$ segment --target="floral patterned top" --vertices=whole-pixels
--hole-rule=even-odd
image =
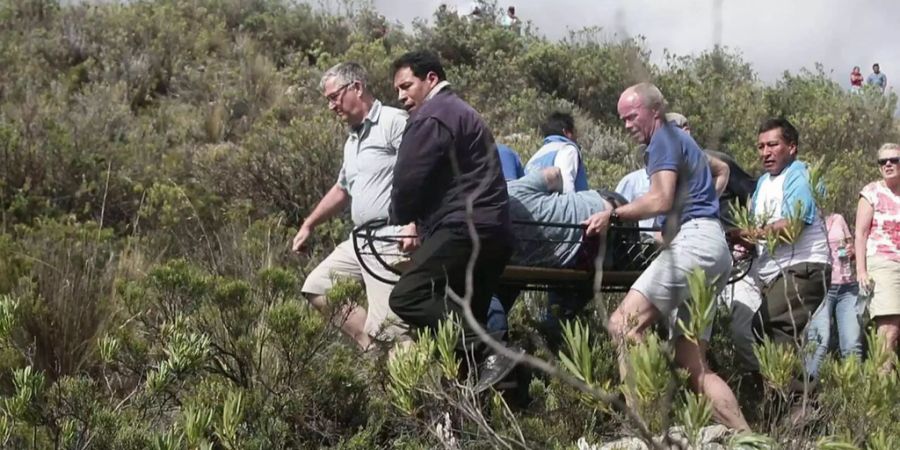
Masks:
[[[874,213],[867,242],[867,256],[877,255],[895,261],[900,261],[900,197],[892,192],[883,180],[867,184],[859,194],[873,206]]]

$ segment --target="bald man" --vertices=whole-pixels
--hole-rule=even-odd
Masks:
[[[719,205],[711,172],[703,151],[689,135],[664,119],[666,102],[658,88],[648,82],[629,87],[623,92],[617,105],[618,113],[627,130],[638,143],[646,145],[646,169],[650,177],[650,191],[628,204],[594,214],[586,222],[588,235],[604,234],[611,221],[635,221],[660,216],[668,245],[636,281],[609,320],[609,330],[623,355],[628,342],[640,341],[649,327],[660,319],[668,319],[671,338],[674,343],[676,363],[689,372],[692,387],[707,396],[712,402],[714,415],[719,422],[737,430],[750,430],[730,387],[706,365],[705,351],[709,338],[709,329],[696,343],[684,337],[675,322],[676,316],[688,324],[689,318],[684,302],[690,295],[687,283],[688,274],[696,268],[703,269],[709,281],[715,280],[716,296],[725,287],[731,268],[731,256],[719,218]]]

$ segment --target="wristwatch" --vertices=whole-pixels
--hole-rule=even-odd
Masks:
[[[617,221],[617,223],[620,219],[619,215],[616,211],[616,209],[613,209],[610,213],[609,219],[610,217],[610,222]]]

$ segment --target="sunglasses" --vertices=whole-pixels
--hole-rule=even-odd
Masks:
[[[896,165],[900,165],[900,157],[890,157],[892,158],[888,158],[878,159],[878,164],[881,166],[885,166],[889,162],[896,166]]]

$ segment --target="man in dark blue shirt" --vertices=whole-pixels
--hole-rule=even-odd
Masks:
[[[588,235],[603,234],[613,220],[635,221],[662,215],[666,245],[659,255],[635,283],[610,318],[609,329],[621,352],[627,351],[627,341],[640,341],[650,325],[661,319],[668,319],[671,336],[674,342],[676,363],[689,372],[692,387],[707,396],[712,402],[714,416],[722,424],[741,431],[750,429],[732,391],[725,382],[708,368],[704,353],[709,339],[709,330],[691,339],[686,338],[676,324],[678,318],[689,324],[690,317],[684,303],[690,295],[687,283],[688,275],[696,268],[702,269],[719,294],[726,284],[731,268],[731,256],[719,218],[719,204],[706,156],[694,140],[686,133],[665,120],[665,98],[653,84],[642,83],[625,89],[616,108],[627,130],[638,143],[646,145],[646,169],[650,177],[650,191],[624,206],[595,214],[586,222]]]
[[[490,353],[463,313],[463,309],[451,296],[466,297],[476,322],[484,327],[491,298],[512,252],[512,236],[506,185],[492,134],[478,113],[449,89],[440,60],[431,51],[409,52],[394,62],[394,84],[402,104],[410,113],[395,166],[391,197],[390,218],[393,223],[416,223],[422,244],[411,256],[411,263],[393,289],[389,301],[392,310],[411,326],[432,331],[453,311],[460,320],[464,334],[459,351],[474,350],[476,358],[484,361],[475,391],[484,390],[509,372],[513,366],[512,361]],[[471,273],[471,286],[466,282]]]

